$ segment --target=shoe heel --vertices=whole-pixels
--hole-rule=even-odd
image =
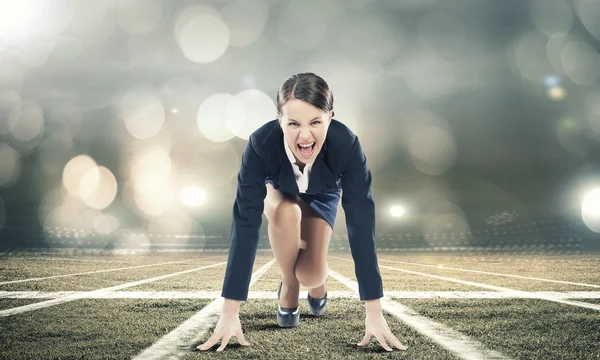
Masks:
[[[278,292],[278,301],[277,320],[279,327],[296,327],[299,325],[299,321],[300,315],[299,306],[292,308],[283,308],[279,305],[279,301],[282,285],[282,281],[280,281]]]
[[[327,301],[327,291],[325,295],[325,296],[321,298],[314,298],[308,294],[307,297],[308,305],[310,312],[314,315],[319,316],[323,314],[325,310]]]

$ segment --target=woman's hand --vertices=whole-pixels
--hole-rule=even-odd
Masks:
[[[216,326],[212,336],[203,344],[198,346],[197,349],[202,350],[207,350],[211,348],[221,339],[223,339],[220,346],[217,350],[218,353],[223,350],[227,345],[232,336],[236,337],[241,345],[247,346],[252,345],[246,341],[242,332],[241,325],[239,318],[239,314],[236,312],[223,312]]]
[[[403,345],[392,333],[383,315],[383,312],[379,309],[367,309],[365,323],[365,335],[361,342],[356,345],[363,346],[369,342],[372,336],[375,336],[383,348],[389,351],[394,351],[388,345],[385,340],[386,339],[397,348],[401,350],[406,350],[407,346]]]

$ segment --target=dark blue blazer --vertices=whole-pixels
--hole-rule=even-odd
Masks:
[[[351,251],[355,266],[355,272],[359,287],[360,300],[369,300],[383,297],[382,281],[377,261],[375,237],[375,207],[370,188],[372,177],[358,138],[348,127],[336,120],[332,119],[322,148],[313,164],[306,193],[330,192],[342,188],[342,205],[345,213],[347,229]],[[247,301],[248,291],[258,243],[266,192],[265,180],[268,175],[273,181],[273,186],[282,192],[298,195],[299,191],[293,169],[285,151],[283,143],[283,133],[277,119],[268,122],[251,134],[248,144],[242,156],[242,162],[238,177],[238,186],[234,204],[227,266],[221,296],[225,298]]]

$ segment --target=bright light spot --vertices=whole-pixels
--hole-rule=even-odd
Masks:
[[[584,222],[589,229],[595,232],[600,232],[600,188],[595,188],[586,194],[582,203],[582,217]]]
[[[402,216],[405,212],[404,208],[401,206],[393,206],[390,208],[390,212],[393,217],[398,217]]]
[[[180,111],[178,109],[174,108],[171,110],[172,115],[173,114],[176,114]]]
[[[174,34],[176,42],[179,46],[184,56],[191,61],[198,63],[210,63],[215,61],[223,55],[229,46],[230,36],[229,28],[222,20],[218,12],[207,6],[195,6],[185,10],[181,13],[176,22]]]
[[[545,87],[550,88],[556,87],[562,85],[563,81],[562,77],[559,75],[553,74],[545,76],[542,80],[542,82]]]
[[[30,25],[30,21],[35,12],[37,3],[39,1],[33,0],[24,0],[22,1],[0,1],[0,38],[16,37],[20,36],[19,32],[25,30]]]
[[[172,188],[170,179],[172,174],[172,161],[169,154],[164,148],[158,147],[151,147],[140,154],[132,161],[133,165],[130,177],[131,182],[130,187],[133,191],[130,198],[138,208],[146,214],[152,216],[157,216],[165,211],[172,201]]]
[[[87,155],[80,155],[71,159],[65,166],[63,172],[63,185],[68,192],[73,196],[80,198],[81,196],[80,190],[82,187],[82,178],[90,171],[97,168],[97,165],[94,159]],[[97,184],[97,179],[96,181],[91,187],[93,189],[88,192],[91,193]],[[90,180],[90,175],[86,175],[89,182]],[[83,186],[84,190],[88,186]]]
[[[275,119],[276,115],[276,107],[273,100],[269,96],[263,92],[255,89],[248,89],[239,93],[235,96],[239,101],[243,108],[234,110],[243,110],[243,116],[227,116],[226,119],[229,129],[238,137],[247,140],[252,132],[262,125],[271,120]]]
[[[182,190],[181,195],[181,202],[185,205],[191,207],[197,207],[205,203],[207,198],[207,192],[202,189],[198,187],[189,187]]]
[[[84,175],[80,183],[82,199],[89,207],[97,210],[101,210],[107,207],[112,203],[116,196],[117,190],[117,184],[116,179],[110,170],[105,167],[101,166],[88,170]],[[96,186],[89,186],[92,184]]]
[[[228,94],[220,93],[208,97],[200,106],[197,113],[197,126],[202,135],[212,142],[223,142],[231,139],[234,135],[232,132],[230,124],[240,124],[240,128],[235,130],[240,130],[245,121],[245,115],[243,105],[238,98]]]
[[[553,87],[548,89],[547,91],[547,95],[550,99],[555,100],[561,100],[565,98],[566,96],[566,91],[563,87],[557,86],[558,87]]]

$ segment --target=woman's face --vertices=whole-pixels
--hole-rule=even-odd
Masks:
[[[296,160],[304,164],[313,163],[320,151],[326,138],[331,119],[331,112],[326,112],[304,101],[297,99],[291,99],[284,104],[282,108],[282,113],[279,121],[284,134],[284,138],[295,156]],[[312,145],[308,147],[302,147],[299,145]]]

